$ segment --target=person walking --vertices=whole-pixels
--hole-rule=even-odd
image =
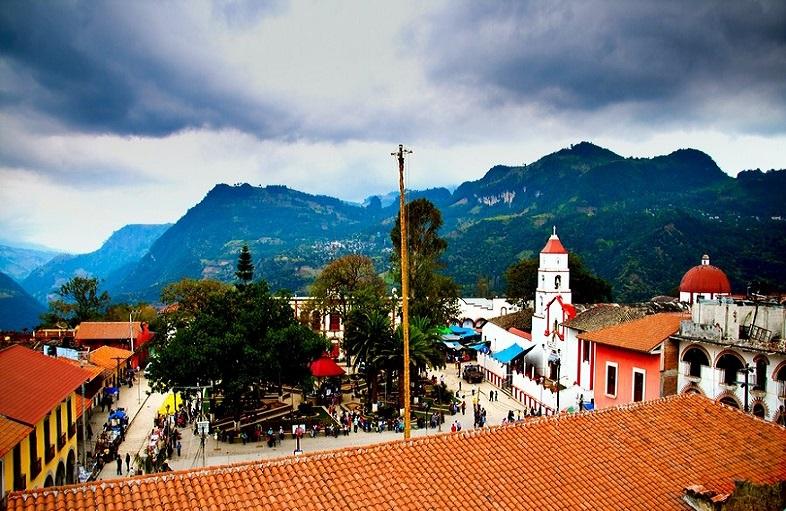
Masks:
[[[130,453],[127,453],[125,457],[125,461],[127,470],[127,473],[131,474],[130,473],[130,464],[131,458]]]
[[[182,445],[180,440],[177,440],[176,447],[178,457],[182,456],[181,455],[181,451]]]
[[[118,453],[116,456],[116,464],[117,468],[116,475],[122,475],[122,464],[123,462],[121,457]]]

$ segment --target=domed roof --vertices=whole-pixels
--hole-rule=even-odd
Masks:
[[[694,267],[687,271],[680,282],[679,291],[690,293],[731,293],[731,286],[727,276],[720,268],[710,265],[708,256],[704,255],[702,259],[702,264]]]

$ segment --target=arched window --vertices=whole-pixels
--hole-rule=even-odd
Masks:
[[[755,371],[755,375],[756,377],[754,389],[764,391],[766,391],[767,383],[767,360],[763,357],[761,357],[756,360]]]
[[[753,414],[757,417],[761,418],[765,418],[765,410],[764,406],[760,403],[755,403],[752,410]]]
[[[735,399],[731,397],[727,396],[720,400],[720,402],[729,406],[739,409],[739,405]]]
[[[691,376],[701,378],[701,366],[710,366],[710,363],[704,351],[696,347],[691,347],[683,354],[683,361],[689,363],[689,368],[688,375]]]
[[[561,277],[560,275],[556,275],[554,281],[554,285],[556,290],[559,290],[561,285]]]
[[[725,353],[718,360],[716,367],[724,371],[723,378],[723,382],[727,385],[734,385],[738,383],[738,372],[742,371],[743,367],[742,361],[736,356],[730,353]]]

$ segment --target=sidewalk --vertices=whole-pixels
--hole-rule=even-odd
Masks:
[[[119,453],[123,460],[122,474],[128,475],[125,463],[125,454],[130,452],[132,463],[136,454],[146,442],[155,415],[165,396],[158,393],[149,393],[150,389],[142,372],[137,376],[137,382],[133,388],[123,387],[120,392],[120,397],[114,406],[124,408],[129,417],[129,425],[125,435],[125,441],[119,445]],[[116,463],[110,462],[104,466],[97,479],[102,480],[118,478]],[[101,413],[100,408],[98,413],[91,418],[94,432],[101,431],[108,417],[108,412]]]

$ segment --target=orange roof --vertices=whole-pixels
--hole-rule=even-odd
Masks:
[[[542,248],[541,253],[547,253],[566,254],[568,253],[562,244],[559,238],[556,234],[551,235],[543,249]]]
[[[90,399],[83,397],[79,394],[76,394],[75,405],[76,410],[76,414],[75,419],[77,419],[81,417],[84,411],[90,410],[92,406],[92,402]]]
[[[135,340],[142,330],[140,322],[134,322],[130,324],[127,322],[82,322],[76,329],[75,338],[77,341],[90,340],[100,340],[129,339],[130,330],[133,330],[133,336]]]
[[[679,313],[661,313],[646,316],[642,318],[622,323],[601,329],[579,334],[578,338],[604,344],[638,351],[649,352],[670,336],[674,334],[679,330],[680,322],[685,317]]]
[[[90,375],[87,381],[91,381],[104,372],[105,368],[100,367],[86,362],[82,362],[75,360],[62,357],[59,360],[67,362],[73,365],[81,368],[85,371],[87,371]]]
[[[102,346],[89,354],[90,362],[95,365],[105,369],[109,369],[113,370],[117,368],[119,358],[119,366],[124,366],[125,361],[133,355],[131,351],[109,346]]]
[[[0,414],[28,425],[34,425],[54,408],[72,392],[90,377],[90,373],[72,364],[17,345],[0,351]]]
[[[360,509],[365,510],[450,510],[511,509],[575,510],[583,509],[686,510],[682,497],[685,488],[696,484],[720,493],[731,493],[735,479],[746,479],[757,485],[786,479],[786,429],[696,395],[683,395],[591,412],[534,419],[519,424],[430,436],[272,460],[190,470],[11,493],[8,499],[8,511],[47,509],[82,511],[98,509],[130,510],[159,508],[175,511],[198,508],[230,511],[254,509],[295,510]]]
[[[32,427],[27,426],[4,417],[0,416],[0,458],[1,458],[12,449],[32,431]]]

